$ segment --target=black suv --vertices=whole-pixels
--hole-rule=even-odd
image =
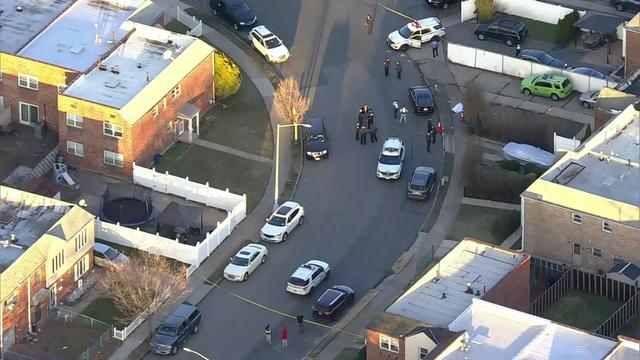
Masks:
[[[210,5],[212,9],[212,13],[217,16],[221,16],[230,21],[235,29],[238,30],[242,27],[246,27],[254,25],[257,21],[257,17],[245,2],[238,0],[210,0]]]
[[[610,0],[611,4],[615,6],[616,10],[621,11],[626,11],[624,10],[633,11],[640,11],[640,0]]]
[[[426,114],[433,113],[435,109],[434,99],[432,94],[430,90],[427,86],[413,86],[409,88],[409,98],[413,105],[414,113],[419,114]]]
[[[199,328],[199,324],[201,320],[201,314],[197,308],[189,304],[181,304],[156,330],[150,341],[150,347],[151,351],[157,354],[166,355],[168,354],[175,355],[182,344],[193,334],[197,333]]]
[[[521,43],[527,35],[528,32],[524,24],[520,22],[504,19],[499,19],[489,24],[479,24],[474,28],[474,33],[479,40],[491,39],[494,40],[504,42],[509,46]]]
[[[304,148],[306,158],[310,160],[318,160],[329,157],[329,145],[327,133],[322,118],[318,117],[308,117],[305,122],[305,123],[311,126],[305,129]]]
[[[354,290],[344,285],[336,285],[331,288],[326,290],[320,297],[312,308],[314,316],[324,317],[333,320],[339,311],[340,311],[353,303],[355,296]]]

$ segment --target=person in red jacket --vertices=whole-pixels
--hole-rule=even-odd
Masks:
[[[288,336],[287,329],[284,325],[281,332],[281,346],[283,347],[287,347]]]

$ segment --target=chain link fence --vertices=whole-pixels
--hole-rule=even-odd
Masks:
[[[50,318],[56,320],[65,322],[65,323],[78,325],[95,331],[101,333],[97,339],[93,341],[93,343],[86,347],[86,349],[78,358],[78,360],[90,360],[98,358],[98,356],[109,342],[113,335],[113,331],[114,327],[111,325],[96,319],[77,313],[67,310],[54,307],[49,309],[48,313]]]

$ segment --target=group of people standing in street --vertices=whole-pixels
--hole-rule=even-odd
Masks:
[[[391,63],[391,61],[387,56],[384,61],[384,72],[386,77],[388,77]],[[402,75],[402,65],[401,63],[398,59],[395,64],[396,73],[398,79],[401,79]]]
[[[431,144],[435,144],[436,142],[436,135],[439,134],[441,135],[443,130],[442,126],[440,122],[438,122],[437,126],[434,126],[432,121],[430,118],[427,123],[426,143],[427,145],[427,152],[431,152],[430,151]]]
[[[365,104],[359,109],[358,115],[358,119],[356,125],[356,141],[360,141],[360,145],[366,145],[367,141],[367,133],[370,137],[371,143],[378,142],[377,133],[377,128],[374,124],[374,111]]]

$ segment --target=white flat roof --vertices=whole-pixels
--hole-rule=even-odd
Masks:
[[[0,10],[4,10],[0,17],[0,51],[6,53],[15,54],[45,28],[71,4],[74,0],[0,0]],[[16,11],[18,6],[22,6],[22,12]]]
[[[623,336],[619,337],[620,341],[615,349],[607,356],[605,360],[635,360],[640,359],[640,341],[636,339],[627,338]]]
[[[466,345],[467,351],[462,350],[462,344],[452,349],[449,353],[440,355],[437,359],[448,360],[504,359],[525,360],[601,360],[617,345],[615,341],[552,322],[549,320],[475,298],[470,306],[456,319],[449,326],[449,331],[466,331],[467,338]]]
[[[142,4],[144,0],[79,0],[74,4],[20,51],[18,55],[50,64],[82,72],[98,61],[99,57],[106,53],[132,29],[133,24],[125,20]]]
[[[491,290],[500,280],[529,256],[523,255],[507,249],[503,249],[486,243],[464,239],[446,255],[417,282],[385,311],[432,325],[445,328],[468,307],[476,296],[480,297]],[[468,282],[473,290],[473,294],[466,292]],[[481,293],[475,296],[476,291]]]

